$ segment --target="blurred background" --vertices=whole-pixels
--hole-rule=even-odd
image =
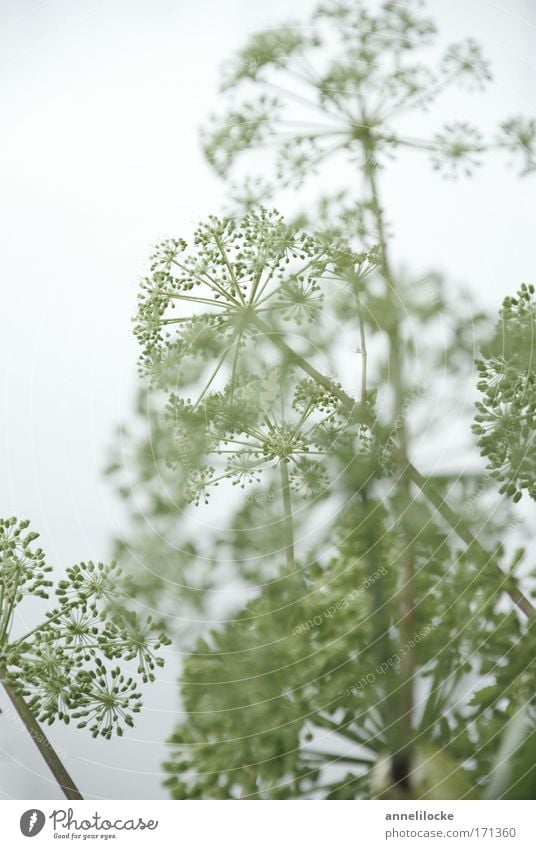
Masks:
[[[219,107],[218,84],[222,65],[252,32],[288,20],[288,3],[278,0],[265,4],[248,0],[3,0],[0,9],[1,234],[0,433],[0,515],[30,518],[51,563],[61,570],[76,561],[108,559],[113,538],[121,533],[122,508],[103,473],[116,426],[133,415],[137,351],[131,328],[137,289],[152,244],[164,236],[190,234],[198,219],[223,208],[224,189],[203,159],[198,140],[198,126]],[[523,281],[536,282],[536,253],[532,248],[536,210],[534,180],[517,181],[501,162],[484,167],[471,181],[444,182],[424,160],[391,169],[386,186],[386,201],[396,233],[396,254],[412,268],[436,268],[472,292],[477,302],[496,311],[503,296]],[[160,798],[165,741],[177,717],[179,656],[173,650],[156,684],[145,691],[145,708],[135,728],[119,742],[94,741],[85,733],[53,726],[49,734],[85,796],[97,798]],[[536,4],[531,0],[431,0],[427,5],[446,41],[474,36],[492,61],[495,81],[486,96],[474,99],[470,120],[487,125],[515,113],[536,114]],[[57,788],[33,744],[8,710],[0,716],[0,798],[58,798]],[[310,0],[294,0],[293,19],[317,5]],[[442,446],[446,456],[456,450],[455,443]]]

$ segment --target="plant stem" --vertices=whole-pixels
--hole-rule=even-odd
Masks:
[[[370,758],[361,758],[339,753],[332,753],[315,750],[305,749],[304,754],[320,761],[323,763],[328,762],[349,763],[361,765],[371,766],[374,761]]]
[[[75,601],[70,602],[59,609],[51,616],[33,628],[22,636],[10,642],[10,645],[13,647],[21,644],[28,640],[32,635],[45,628],[62,617],[67,615],[70,611],[76,609],[81,603],[79,599],[73,600]]]
[[[287,567],[293,572],[295,568],[294,551],[294,535],[292,513],[292,504],[287,463],[282,459],[279,464],[280,468],[281,484],[283,503],[286,543],[285,547]]]
[[[408,443],[406,421],[404,414],[405,391],[403,367],[403,348],[396,306],[396,286],[389,260],[382,207],[377,186],[374,156],[368,156],[365,160],[368,164],[366,171],[379,238],[380,270],[386,284],[391,308],[387,327],[389,376],[392,381],[394,398],[393,421],[399,422],[397,446],[398,464],[402,471],[397,480],[405,504],[410,505],[412,498],[410,480],[405,472],[408,462]],[[416,628],[416,612],[413,540],[402,524],[402,530],[405,543],[399,580],[400,635],[406,650],[400,660],[400,672],[401,684],[399,694],[400,701],[397,713],[397,755],[402,765],[401,773],[405,781],[411,773],[411,758],[413,734],[414,696],[414,685],[416,669],[415,650],[411,647]]]
[[[0,673],[0,679],[7,694],[13,706],[55,778],[67,799],[72,800],[82,800],[83,798],[52,745],[41,728],[33,713],[22,696],[5,680],[4,675]]]
[[[368,356],[366,340],[365,326],[361,308],[358,308],[358,315],[360,334],[361,369],[361,392],[360,401],[363,408],[365,408],[367,391],[367,360]]]
[[[289,362],[295,364],[338,399],[349,413],[352,419],[358,422],[366,422],[369,417],[368,412],[336,383],[321,373],[307,360],[293,349],[284,341],[281,331],[270,328],[262,319],[256,318],[255,325],[285,356]]]
[[[357,732],[348,728],[349,722],[344,725],[328,718],[319,713],[318,712],[314,718],[314,724],[322,728],[326,728],[352,741],[353,742],[365,747],[369,746],[371,740],[366,738],[361,738]]]

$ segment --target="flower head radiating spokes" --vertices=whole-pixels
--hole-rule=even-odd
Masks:
[[[102,736],[109,740],[115,730],[119,737],[123,735],[123,726],[133,727],[134,723],[133,715],[141,712],[141,695],[133,678],[124,676],[119,667],[108,669],[97,657],[94,669],[80,671],[77,677],[77,683],[81,694],[73,718],[79,720],[78,727],[83,728],[88,726],[93,737]]]
[[[521,158],[523,165],[521,172],[522,176],[532,172],[536,169],[536,120],[518,116],[502,123],[498,139],[498,143],[514,154],[517,158]]]
[[[69,568],[55,590],[60,605],[48,610],[42,622],[19,638],[11,636],[16,610],[27,594],[46,599],[52,583],[47,577],[52,568],[44,564],[44,553],[32,544],[39,534],[26,532],[29,523],[13,519],[0,520],[0,675],[3,683],[24,698],[38,721],[52,723],[58,719],[68,724],[73,717],[83,726],[92,721],[91,732],[109,738],[113,731],[122,735],[122,725],[132,726],[132,714],[140,711],[140,697],[134,677],[127,679],[115,668],[109,668],[108,660],[137,661],[136,675],[144,682],[154,681],[154,669],[164,661],[155,653],[170,641],[149,617],[143,620],[127,607],[130,585],[116,565],[85,563]]]
[[[238,224],[234,219],[212,217],[197,229],[190,250],[181,239],[160,243],[152,259],[152,275],[142,281],[134,330],[142,347],[141,365],[145,373],[162,386],[167,386],[173,381],[177,387],[197,382],[206,371],[204,385],[196,400],[197,405],[208,390],[215,388],[220,370],[226,365],[234,373],[242,349],[259,335],[260,322],[270,321],[277,329],[282,321],[297,324],[315,321],[322,305],[322,283],[342,279],[347,273],[362,274],[365,261],[370,269],[375,265],[372,255],[354,253],[337,233],[324,230],[316,234],[306,234],[286,224],[278,212],[262,208],[244,216]]]
[[[283,463],[289,465],[293,488],[309,494],[315,489],[315,495],[328,492],[329,482],[324,466],[327,450],[333,452],[335,445],[349,439],[360,441],[361,450],[369,450],[367,439],[368,429],[363,426],[356,432],[355,423],[350,422],[335,397],[287,368],[271,367],[267,372],[241,376],[223,390],[206,396],[203,405],[205,440],[196,464],[183,462],[183,467],[188,474],[186,497],[195,504],[208,503],[211,489],[226,479],[243,489],[246,485],[260,482],[263,471]],[[176,445],[181,444],[189,428],[188,415],[199,424],[202,413],[176,399],[170,406],[169,415],[177,434]],[[272,397],[270,390],[277,380],[278,394]],[[326,434],[328,427],[331,433],[330,445],[326,445]],[[352,441],[351,447],[355,452],[357,443]],[[177,407],[181,414],[173,415]],[[293,399],[290,407],[287,400]]]
[[[436,135],[433,146],[432,155],[432,165],[437,170],[442,170],[446,176],[455,177],[461,172],[469,177],[480,164],[478,156],[484,150],[482,137],[477,128],[465,122],[456,122],[445,126],[442,132]]]
[[[157,248],[152,260],[152,275],[142,282],[135,330],[143,349],[143,363],[149,370],[170,351],[177,357],[221,355],[224,360],[247,336],[256,332],[255,319],[267,312],[288,311],[288,300],[293,290],[303,288],[305,305],[312,291],[316,292],[315,278],[322,276],[328,264],[327,247],[316,238],[288,227],[277,212],[262,209],[247,214],[238,225],[233,219],[211,217],[196,230],[192,250],[186,253],[186,244],[180,240],[162,243]],[[174,317],[173,310],[180,301],[183,307],[181,316]],[[170,325],[177,325],[173,338],[170,333]]]
[[[461,81],[466,81],[469,87],[482,88],[491,80],[490,63],[483,57],[480,45],[473,38],[468,38],[465,42],[453,44],[446,51],[443,62],[444,69],[448,77],[452,76]]]
[[[262,209],[246,214],[241,221],[212,217],[197,229],[191,249],[180,238],[159,244],[151,262],[152,276],[142,283],[135,331],[142,346],[141,366],[161,387],[193,385],[193,399],[174,391],[169,394],[167,417],[172,436],[166,460],[170,468],[181,469],[186,478],[184,495],[195,504],[208,502],[210,489],[227,478],[240,487],[259,482],[263,469],[281,463],[289,464],[293,487],[306,492],[319,491],[324,477],[321,456],[337,444],[364,448],[365,420],[373,410],[365,405],[360,429],[348,414],[347,397],[339,384],[318,385],[296,368],[295,354],[285,341],[288,330],[306,340],[301,325],[315,322],[323,307],[324,293],[332,297],[335,284],[350,287],[357,298],[366,276],[378,265],[374,251],[354,253],[342,228],[307,234],[286,225],[279,213]],[[317,328],[317,344],[322,351],[322,329]],[[273,353],[283,356],[279,365],[273,365]],[[309,469],[303,464],[306,456],[314,465]]]
[[[515,120],[503,123],[501,134],[486,144],[442,144],[441,138],[450,128],[421,137],[411,137],[397,129],[398,118],[414,108],[427,108],[451,86],[460,84],[469,89],[482,89],[491,78],[490,67],[474,38],[448,46],[440,60],[425,64],[419,60],[423,49],[432,43],[436,29],[419,2],[387,0],[374,13],[360,3],[333,2],[320,5],[308,21],[256,34],[237,56],[222,88],[237,95],[244,89],[246,99],[241,106],[234,103],[225,115],[213,118],[203,135],[205,155],[220,175],[227,176],[242,153],[263,147],[275,152],[274,170],[279,182],[298,185],[335,154],[347,155],[355,163],[357,155],[367,168],[378,167],[399,148],[407,147],[428,150],[436,167],[446,167],[449,173],[468,172],[475,153],[494,148],[512,149],[533,160],[532,153],[536,137],[536,128],[527,122],[519,132]],[[458,164],[466,158],[469,166],[450,167],[450,156]],[[419,62],[411,56],[418,49]]]

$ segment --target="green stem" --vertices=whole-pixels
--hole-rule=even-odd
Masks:
[[[230,279],[241,301],[242,305],[245,305],[245,301],[244,296],[237,279],[232,265],[229,259],[222,240],[216,235],[215,239],[230,276]]]
[[[45,628],[81,605],[85,600],[76,599],[75,601],[70,602],[60,609],[54,614],[22,636],[13,641],[9,640],[12,647],[23,643],[36,633]]]
[[[361,309],[359,306],[358,315],[360,335],[361,370],[361,394],[360,401],[363,408],[365,409],[367,392],[367,360],[368,356],[366,340],[365,325]]]
[[[50,742],[41,728],[34,715],[22,696],[5,680],[5,672],[0,674],[0,679],[7,694],[12,704],[29,734],[32,738],[42,756],[67,799],[72,800],[82,800],[83,797]]]
[[[284,519],[286,543],[285,546],[287,566],[293,573],[295,569],[294,548],[294,534],[292,514],[292,503],[288,470],[288,464],[282,459],[279,464],[280,470],[282,495],[283,501]]]
[[[391,309],[387,333],[389,345],[389,376],[392,381],[394,397],[393,421],[399,421],[397,446],[398,464],[402,470],[398,482],[405,504],[411,504],[411,482],[405,471],[408,463],[408,440],[406,422],[404,414],[405,390],[403,368],[403,348],[396,306],[396,288],[394,275],[390,265],[385,230],[383,211],[379,196],[373,150],[367,160],[370,164],[366,169],[378,231],[380,246],[380,270],[387,286]],[[409,648],[400,660],[400,672],[401,684],[399,692],[400,703],[397,713],[398,753],[404,760],[404,771],[407,776],[411,773],[414,705],[414,692],[416,668],[415,649]],[[414,589],[415,577],[413,542],[411,535],[402,527],[405,544],[401,566],[399,597],[400,609],[400,634],[405,646],[411,646],[416,628],[416,602]]]
[[[284,341],[281,331],[270,328],[262,319],[255,318],[255,325],[284,355],[288,362],[296,365],[327,390],[342,403],[352,419],[358,422],[365,422],[369,417],[367,411],[362,408],[360,404],[349,395],[336,383],[321,373],[310,363],[293,349]]]
[[[373,764],[373,760],[369,758],[363,758],[355,757],[338,753],[332,753],[316,750],[304,749],[304,755],[318,760],[323,763],[327,762],[350,763],[360,765],[365,765],[369,767]]]
[[[343,725],[319,714],[314,715],[314,724],[322,728],[328,729],[359,745],[369,748],[373,751],[375,750],[370,746],[372,739],[359,736],[355,730],[350,730],[348,727],[349,723]]]

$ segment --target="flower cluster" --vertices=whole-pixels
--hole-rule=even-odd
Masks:
[[[310,380],[300,380],[294,369],[271,367],[267,372],[240,376],[223,390],[205,397],[203,406],[204,428],[204,454],[198,454],[196,464],[189,467],[186,498],[196,504],[208,502],[210,490],[226,479],[240,488],[260,482],[263,471],[283,463],[288,465],[292,488],[306,496],[317,496],[329,492],[329,481],[325,466],[328,452],[333,451],[337,443],[343,444],[356,430],[336,397]],[[198,412],[176,399],[175,404],[181,411],[181,416],[175,416],[176,444],[184,443],[184,430],[189,428],[188,416],[199,422]],[[329,444],[325,441],[328,430],[331,436]]]
[[[241,153],[268,145],[275,155],[274,172],[280,184],[299,185],[336,154],[347,156],[354,162],[358,153],[371,169],[403,147],[428,150],[435,168],[445,168],[448,176],[473,172],[475,154],[500,147],[525,156],[525,171],[534,167],[535,123],[513,118],[502,123],[499,135],[485,143],[464,120],[430,137],[410,137],[396,129],[398,117],[415,108],[426,108],[451,86],[459,84],[480,91],[491,79],[490,66],[473,38],[448,46],[439,62],[432,66],[411,61],[411,51],[432,44],[436,29],[419,2],[386,0],[372,13],[363,3],[334,2],[320,5],[309,21],[254,35],[233,64],[233,72],[224,79],[223,90],[255,89],[260,92],[255,103],[250,100],[213,120],[203,134],[205,154],[220,176],[228,176]]]
[[[134,714],[140,711],[141,700],[136,678],[143,682],[153,681],[155,667],[164,665],[159,650],[170,642],[161,629],[150,617],[144,621],[128,608],[128,583],[116,565],[85,563],[69,568],[55,590],[58,605],[47,611],[43,621],[22,636],[14,636],[17,608],[26,594],[47,600],[52,582],[46,578],[52,567],[44,566],[44,552],[32,545],[38,534],[25,532],[29,524],[12,518],[0,521],[0,673],[2,680],[28,700],[28,705],[38,720],[50,724],[59,719],[68,724],[73,718],[81,728],[89,725],[93,736],[101,735],[109,739],[113,732],[122,735],[124,725],[132,726]],[[129,677],[119,666],[135,661],[134,673]]]
[[[443,60],[443,66],[446,73],[471,87],[482,89],[492,78],[490,68],[490,63],[483,57],[480,45],[474,39],[470,38],[464,42],[453,44],[448,48]]]
[[[211,217],[195,231],[193,250],[187,253],[185,241],[175,240],[158,244],[151,262],[151,276],[142,281],[134,330],[143,349],[142,365],[151,373],[171,358],[175,370],[181,371],[184,360],[194,357],[204,360],[220,357],[221,363],[240,348],[246,338],[259,332],[255,322],[263,312],[272,315],[278,312],[285,318],[313,320],[318,310],[320,295],[317,282],[327,266],[327,249],[319,240],[286,225],[278,212],[262,209],[249,213],[238,223],[231,218]],[[180,302],[185,313],[175,317],[172,312]],[[176,333],[171,337],[171,325],[176,325]]]
[[[453,178],[462,173],[466,176],[471,176],[475,169],[480,163],[478,156],[484,150],[482,137],[477,128],[465,122],[455,122],[445,126],[442,132],[437,134],[434,140],[432,151],[432,164],[435,169],[443,171],[445,176]]]
[[[536,374],[535,361],[536,307],[534,297],[534,286],[523,284],[516,297],[507,297],[504,301],[493,339],[482,350],[477,364],[480,376],[478,387],[484,396],[477,406],[478,411],[473,430],[479,437],[479,445],[483,455],[487,458],[491,474],[502,483],[501,491],[510,495],[518,502],[524,489],[536,500],[536,461],[534,451],[534,438],[536,431]]]
[[[226,174],[236,155],[242,150],[244,146],[266,144],[271,134],[271,122],[279,107],[277,99],[261,96],[256,103],[244,103],[240,109],[229,113],[225,125],[205,137],[204,144],[204,150],[205,154],[217,172],[222,176]]]
[[[518,116],[501,123],[500,132],[498,139],[498,143],[522,160],[523,164],[521,174],[524,175],[533,172],[536,168],[536,120]]]
[[[305,491],[317,490],[324,475],[315,459],[316,486],[297,484],[305,476],[304,456],[321,455],[343,437],[343,431],[349,427],[348,412],[339,406],[341,397],[352,403],[337,384],[319,385],[312,380],[299,382],[295,367],[301,360],[285,342],[285,322],[297,329],[304,323],[314,323],[323,306],[324,289],[333,281],[362,280],[374,266],[371,254],[355,253],[345,244],[341,233],[309,235],[286,225],[278,212],[262,209],[246,214],[239,223],[230,218],[211,218],[197,229],[191,251],[181,239],[159,244],[151,261],[152,276],[143,281],[135,329],[142,348],[141,365],[162,387],[172,383],[177,389],[185,386],[184,371],[190,373],[196,394],[192,400],[172,391],[167,404],[167,419],[171,436],[166,460],[170,468],[180,468],[187,477],[184,493],[190,502],[206,502],[211,488],[227,477],[236,485],[258,482],[262,468],[275,462],[297,463],[296,473],[292,470],[292,484]],[[261,342],[284,355],[278,367],[261,355]],[[188,315],[172,316],[178,304]],[[285,397],[290,390],[290,409],[285,411]],[[256,370],[249,365],[254,352]],[[331,437],[327,448],[326,437],[328,429]],[[191,361],[198,363],[192,372]]]

